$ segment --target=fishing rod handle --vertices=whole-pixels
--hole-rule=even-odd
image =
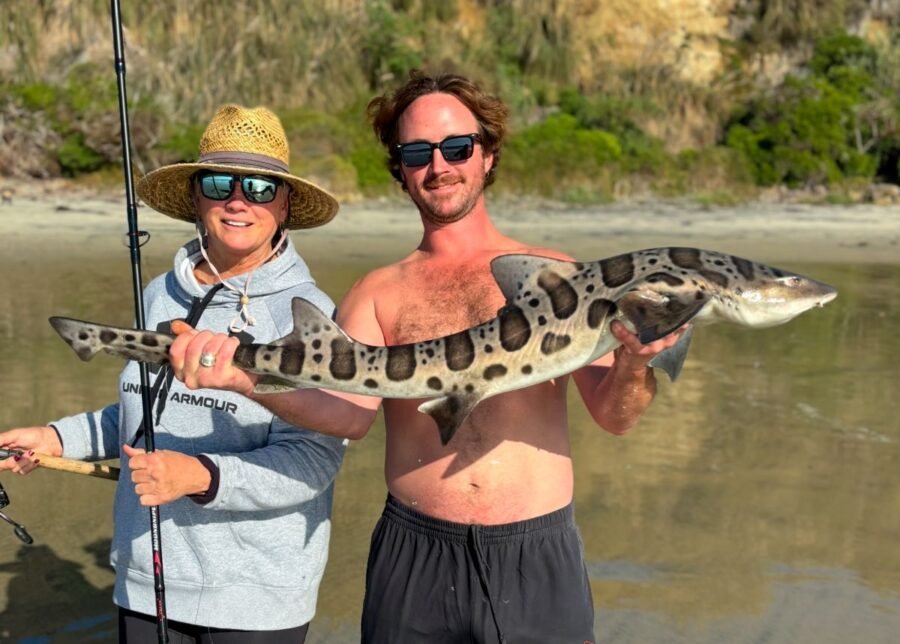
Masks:
[[[33,461],[38,461],[36,466],[40,467],[101,478],[112,480],[119,480],[120,468],[98,463],[93,463],[71,459],[52,456],[36,452],[29,458]],[[0,450],[0,456],[15,455],[17,450]]]

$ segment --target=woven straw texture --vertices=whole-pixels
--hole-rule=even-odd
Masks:
[[[289,149],[287,137],[278,116],[264,107],[248,108],[229,104],[219,108],[201,138],[198,162],[164,166],[145,175],[137,184],[137,193],[142,200],[157,211],[177,219],[194,222],[197,214],[191,193],[191,177],[200,170],[224,171],[236,174],[263,174],[267,176],[279,177],[291,186],[290,211],[285,224],[288,229],[309,228],[325,224],[335,216],[338,206],[336,199],[326,191],[314,184],[289,173]],[[265,159],[239,161],[214,159],[224,153],[239,153],[257,155]],[[284,171],[272,169],[279,166],[283,167]]]

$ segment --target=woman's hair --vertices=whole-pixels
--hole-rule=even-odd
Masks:
[[[376,135],[389,153],[388,168],[395,179],[403,185],[400,157],[394,146],[398,143],[398,122],[404,111],[417,99],[425,95],[435,93],[446,93],[455,96],[473,113],[479,125],[479,133],[484,154],[494,154],[492,166],[485,179],[485,187],[493,183],[497,166],[499,162],[502,143],[506,133],[508,109],[500,99],[483,91],[475,82],[459,75],[448,73],[431,76],[420,70],[411,70],[408,81],[392,93],[373,98],[368,104],[367,111]]]

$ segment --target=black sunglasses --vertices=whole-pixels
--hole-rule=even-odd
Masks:
[[[450,136],[437,143],[418,141],[394,145],[394,149],[398,151],[403,165],[410,167],[421,167],[427,165],[431,162],[434,149],[439,149],[446,162],[457,162],[467,160],[473,155],[475,142],[481,142],[481,135],[475,134]]]
[[[245,198],[252,203],[263,204],[272,202],[275,198],[278,187],[283,183],[281,179],[259,175],[245,175],[241,176],[220,172],[202,172],[196,176],[203,196],[212,200],[227,200],[232,194],[238,179]]]

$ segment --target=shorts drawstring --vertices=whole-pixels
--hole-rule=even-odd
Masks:
[[[487,575],[488,569],[483,553],[481,539],[481,526],[477,525],[471,525],[469,531],[469,545],[473,552],[479,579],[484,592],[487,597],[494,623],[497,631],[500,644],[505,644],[505,639],[498,618]]]

